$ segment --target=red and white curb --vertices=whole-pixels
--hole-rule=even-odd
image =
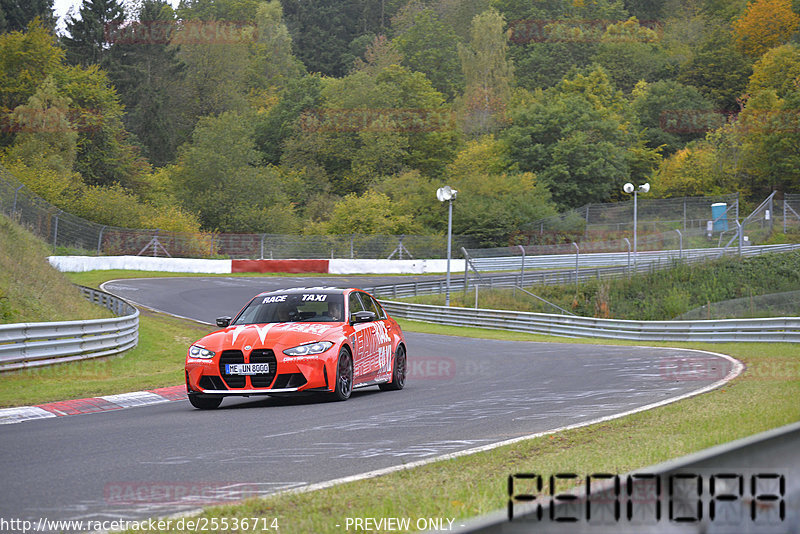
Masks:
[[[0,409],[0,424],[10,424],[39,419],[103,412],[127,408],[157,404],[186,399],[186,385],[175,386],[143,391],[81,399],[54,402],[30,406]]]

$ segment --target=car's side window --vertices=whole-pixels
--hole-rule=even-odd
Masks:
[[[366,294],[362,294],[362,300],[364,300],[368,310],[376,313],[377,318],[381,320],[386,319],[386,315],[382,308],[376,300],[371,296]]]
[[[366,310],[359,296],[358,292],[354,292],[349,295],[348,303],[349,313],[351,317],[353,313]]]

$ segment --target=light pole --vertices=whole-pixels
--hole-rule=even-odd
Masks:
[[[637,219],[638,213],[638,209],[637,196],[638,192],[647,193],[650,189],[650,184],[646,183],[639,186],[638,189],[631,183],[626,183],[623,187],[623,191],[628,194],[633,194],[634,196],[633,235],[634,239],[633,244],[634,266],[637,264],[637,227],[638,223]]]
[[[449,186],[445,186],[438,189],[436,195],[438,200],[442,202],[448,202],[448,220],[447,243],[447,263],[446,286],[446,298],[445,305],[449,307],[450,301],[450,277],[451,271],[450,267],[451,255],[452,218],[452,200],[456,198],[458,192]]]

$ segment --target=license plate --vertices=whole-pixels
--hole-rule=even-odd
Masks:
[[[252,363],[250,364],[225,364],[225,370],[226,374],[233,375],[246,375],[265,374],[269,373],[269,363]]]

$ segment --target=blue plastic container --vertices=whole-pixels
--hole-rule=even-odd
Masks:
[[[717,232],[728,231],[728,224],[726,210],[727,212],[727,203],[715,203],[711,205],[713,225],[713,231]]]

